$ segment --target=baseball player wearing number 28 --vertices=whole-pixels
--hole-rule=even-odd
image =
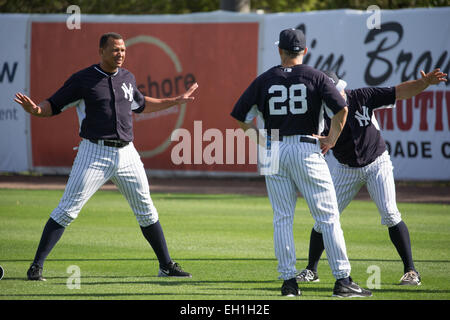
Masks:
[[[158,218],[158,213],[152,202],[146,173],[142,162],[133,144],[132,112],[138,113],[143,112],[149,113],[165,109],[178,104],[190,102],[195,98],[190,96],[198,86],[195,82],[185,93],[177,97],[158,99],[142,95],[136,88],[136,81],[134,75],[126,69],[121,68],[125,59],[126,48],[122,36],[116,33],[106,33],[101,36],[99,48],[100,62],[73,74],[55,94],[37,105],[26,95],[17,92],[14,100],[22,106],[25,111],[35,116],[44,117],[54,116],[72,106],[76,106],[80,124],[80,135],[82,139],[63,195],[58,206],[53,211],[44,228],[35,257],[27,273],[28,280],[44,280],[42,273],[45,259],[61,237],[66,227],[75,219],[86,202],[107,180],[112,180],[127,200],[132,209],[144,236],[154,250],[159,262],[159,276],[167,277],[192,277],[170,258],[163,231]]]
[[[421,71],[422,78],[401,83],[394,87],[371,87],[352,90],[345,90],[346,82],[338,77],[334,72],[326,71],[325,74],[332,80],[347,102],[349,110],[346,124],[332,151],[338,162],[332,173],[333,182],[335,187],[339,210],[341,214],[363,185],[367,186],[368,192],[375,203],[381,216],[381,223],[387,226],[390,238],[402,260],[404,267],[404,274],[400,280],[400,285],[421,285],[421,277],[414,265],[408,228],[402,219],[396,204],[395,188],[392,163],[384,141],[381,136],[378,125],[373,113],[375,109],[395,107],[395,100],[408,99],[420,93],[430,85],[434,85],[446,81],[446,74],[437,69],[427,74]],[[319,281],[317,268],[320,257],[324,249],[322,235],[315,225],[311,233],[308,263],[307,267],[298,274],[297,281],[302,282]],[[323,151],[324,155],[329,149],[324,147]]]
[[[339,219],[339,214],[336,196],[330,173],[324,157],[321,152],[320,144],[333,146],[343,128],[347,114],[346,102],[339,93],[330,79],[321,72],[303,64],[303,57],[307,51],[305,36],[300,30],[286,29],[279,34],[278,49],[282,64],[270,69],[256,78],[245,91],[236,104],[231,114],[244,130],[257,128],[252,122],[256,113],[262,115],[264,122],[264,129],[268,132],[279,129],[279,169],[277,173],[265,176],[267,191],[273,209],[274,241],[275,252],[278,262],[278,270],[283,281],[281,292],[283,296],[297,296],[301,295],[296,278],[296,256],[293,232],[293,223],[298,191],[302,193],[316,222],[320,227],[324,237],[325,248],[332,273],[336,280],[332,295],[342,297],[364,297],[371,296],[371,292],[362,288],[352,281],[350,275],[351,267],[347,256],[345,242]],[[333,114],[330,131],[327,137],[322,137],[321,141],[312,135],[321,133],[324,124],[322,100],[326,101]]]

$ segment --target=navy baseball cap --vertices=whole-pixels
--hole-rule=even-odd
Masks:
[[[335,72],[327,70],[328,71],[324,71],[324,73],[334,84],[339,92],[343,90],[344,90],[347,85],[347,83],[343,80],[338,77]]]
[[[298,29],[290,28],[284,30],[280,32],[279,37],[279,41],[276,42],[279,48],[290,51],[295,52],[300,52],[306,48],[306,41],[304,33]]]

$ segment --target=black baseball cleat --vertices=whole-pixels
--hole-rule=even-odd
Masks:
[[[296,278],[298,282],[319,282],[320,280],[317,272],[308,269],[304,269],[298,274],[297,274]]]
[[[349,277],[350,282],[349,284],[345,284],[340,281],[339,280],[335,282],[335,285],[333,291],[333,297],[347,298],[358,297],[370,297],[372,296],[372,292],[368,290],[362,288]]]
[[[159,272],[158,273],[158,277],[172,277],[187,278],[191,278],[192,276],[191,274],[182,270],[181,266],[177,263],[173,261],[171,261],[168,265],[164,266],[160,266]]]
[[[36,264],[31,264],[31,265],[27,272],[27,276],[28,280],[41,281],[46,281],[46,279],[42,277],[43,267],[40,266]]]
[[[291,297],[299,296],[301,295],[301,291],[299,290],[296,278],[292,278],[288,280],[284,280],[283,284],[281,288],[281,292],[282,296]]]

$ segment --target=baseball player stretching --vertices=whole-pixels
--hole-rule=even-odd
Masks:
[[[324,236],[325,249],[332,272],[336,280],[333,295],[342,297],[361,296],[371,296],[371,292],[360,287],[351,280],[350,273],[351,268],[347,256],[345,243],[339,220],[339,214],[335,192],[329,170],[321,150],[320,144],[332,147],[337,139],[344,125],[347,114],[346,103],[330,80],[321,72],[301,63],[307,51],[304,34],[300,30],[288,29],[280,33],[278,44],[281,64],[270,69],[256,78],[246,90],[235,105],[231,114],[243,129],[257,128],[251,123],[255,113],[261,114],[264,121],[264,127],[270,134],[274,129],[279,131],[279,173],[265,176],[267,190],[274,214],[274,244],[280,278],[284,280],[281,289],[282,296],[297,296],[301,294],[296,279],[296,257],[293,233],[293,222],[298,190],[302,193],[308,204],[312,215]],[[316,138],[312,135],[322,132],[323,118],[322,100],[326,101],[333,115],[330,132],[327,137]],[[269,136],[266,143],[271,141]]]
[[[352,90],[344,90],[346,83],[337,77],[334,72],[324,72],[332,80],[347,102],[349,110],[346,124],[336,144],[332,149],[338,163],[332,173],[333,182],[335,187],[340,213],[344,210],[355,196],[363,185],[367,186],[368,192],[375,203],[381,216],[381,223],[387,226],[390,238],[403,262],[404,268],[404,274],[400,280],[400,285],[421,285],[421,278],[414,265],[408,228],[402,220],[396,204],[395,188],[392,163],[384,141],[381,136],[376,119],[373,113],[375,109],[395,107],[395,100],[408,99],[420,93],[429,86],[445,81],[446,74],[437,69],[427,74],[421,71],[422,79],[404,82],[394,87],[385,87],[363,88]],[[322,235],[316,223],[311,233],[308,263],[306,268],[299,273],[297,280],[303,282],[318,281],[317,266],[321,255],[324,249]],[[329,149],[323,149],[324,153]]]
[[[132,112],[153,112],[167,108],[177,104],[189,102],[195,99],[190,96],[197,87],[196,83],[191,86],[187,92],[178,97],[161,99],[144,96],[137,90],[135,77],[132,73],[120,67],[124,64],[126,48],[122,37],[116,33],[107,33],[101,36],[99,51],[101,62],[73,74],[55,94],[37,105],[27,96],[17,92],[15,100],[27,112],[38,117],[47,117],[54,116],[72,106],[76,106],[80,124],[80,135],[82,139],[69,178],[64,194],[57,208],[53,210],[45,227],[34,259],[27,273],[28,280],[45,280],[42,275],[44,261],[63,233],[65,229],[78,215],[83,206],[94,193],[108,180],[112,180],[128,201],[135,215],[144,236],[153,249],[159,261],[159,276],[182,277],[192,277],[189,273],[183,271],[181,267],[170,258],[163,231],[158,219],[158,214],[151,199],[147,177],[138,153],[133,144]]]

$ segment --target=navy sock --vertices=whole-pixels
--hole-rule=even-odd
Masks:
[[[163,231],[159,221],[153,224],[146,227],[141,227],[142,233],[153,249],[159,261],[160,266],[164,266],[168,264],[171,260],[168,250]]]
[[[350,277],[346,277],[346,278],[337,279],[337,282],[341,282],[339,283],[346,285],[350,285],[351,282]]]
[[[402,260],[404,265],[404,274],[410,270],[415,270],[412,255],[410,239],[409,232],[407,227],[405,223],[402,221],[396,225],[392,227],[388,228],[390,238]]]
[[[60,225],[51,218],[50,217],[44,228],[38,248],[34,259],[33,264],[37,264],[42,267],[46,258],[61,237],[65,229],[66,228]]]
[[[320,258],[324,250],[324,247],[322,234],[317,232],[313,229],[312,229],[310,237],[310,243],[308,261],[307,269],[317,272],[317,269]]]

